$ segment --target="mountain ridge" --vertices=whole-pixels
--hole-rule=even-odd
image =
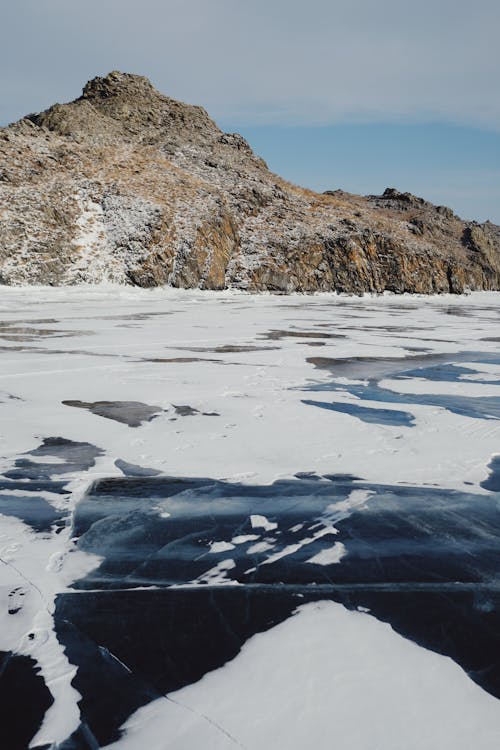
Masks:
[[[292,185],[270,171],[241,135],[222,132],[202,107],[182,103],[159,93],[145,77],[115,71],[87,82],[80,97],[66,104],[58,104],[0,129],[0,284],[62,284],[113,282],[148,287],[162,285],[216,289],[231,287],[252,291],[294,292],[335,291],[359,294],[365,292],[459,293],[469,289],[500,289],[500,228],[492,224],[462,221],[450,209],[389,187],[381,196],[357,196],[338,189],[321,194]]]

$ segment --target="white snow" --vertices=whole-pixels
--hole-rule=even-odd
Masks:
[[[315,528],[319,529],[310,536],[304,538],[297,542],[286,546],[282,549],[268,556],[262,563],[264,565],[273,563],[298,551],[303,547],[313,543],[326,536],[338,534],[335,524],[347,517],[354,509],[359,510],[363,509],[372,492],[365,490],[353,490],[346,500],[327,506],[325,513],[321,516],[311,529]],[[322,559],[328,559],[328,553],[325,549],[325,555]],[[267,547],[263,547],[257,551],[265,551]],[[341,558],[333,560],[338,563]],[[322,557],[320,553],[315,557]],[[327,561],[320,564],[329,564]],[[336,550],[341,550],[338,546]]]
[[[303,539],[296,543],[286,546],[282,549],[266,558],[262,564],[271,564],[298,551],[303,547],[312,543],[325,536],[338,533],[334,527],[327,525],[321,528],[311,536]]]
[[[34,658],[55,701],[44,718],[43,725],[33,739],[32,745],[61,742],[79,726],[80,715],[77,703],[80,696],[71,684],[76,670],[69,662],[53,630],[52,617],[55,593],[62,590],[73,580],[88,573],[100,562],[96,556],[76,551],[69,540],[69,528],[58,534],[36,535],[17,519],[0,515],[0,610],[1,616],[0,639],[0,650],[11,651]],[[16,587],[23,587],[22,609],[14,615],[6,614],[10,604],[9,595]]]
[[[343,543],[337,541],[332,547],[324,549],[306,561],[308,563],[322,565],[338,564],[346,553],[346,549]]]
[[[264,516],[256,514],[250,516],[252,528],[257,529],[262,528],[267,531],[271,531],[277,528],[277,523],[271,522]]]
[[[258,535],[248,534],[250,535],[240,535],[236,536],[231,540],[232,544],[237,545],[246,543],[252,541],[259,539]]]
[[[234,560],[230,559],[226,559],[221,561],[216,565],[194,581],[193,581],[191,585],[202,584],[208,584],[213,586],[224,585],[238,585],[238,582],[234,581],[227,576],[227,572],[235,568],[236,566]]]
[[[109,195],[96,200],[91,191],[82,190],[74,196],[81,210],[76,223],[76,236],[73,242],[74,248],[79,254],[78,260],[69,268],[64,277],[64,284],[113,282],[119,284],[127,283],[127,271],[142,262],[149,252],[145,248],[155,222],[159,220],[160,210],[158,206],[143,198]]]
[[[210,548],[209,552],[218,554],[219,553],[223,553],[227,551],[235,550],[235,545],[231,543],[224,541],[220,541],[216,542],[210,542]]]
[[[275,546],[273,542],[268,541],[264,540],[251,545],[247,550],[247,554],[251,555],[254,554],[259,554],[267,551],[271,549]]]
[[[484,692],[450,659],[423,649],[396,634],[389,626],[360,611],[349,611],[339,604],[327,601],[301,606],[296,615],[276,627],[249,640],[235,659],[196,683],[139,709],[125,724],[126,734],[121,740],[109,746],[109,750],[222,750],[238,748],[269,750],[279,747],[289,750],[330,750],[334,747],[353,750],[497,750],[500,742],[500,717],[499,702]]]
[[[464,299],[383,297],[358,300],[331,295],[278,297],[172,290],[141,291],[122,287],[26,290],[3,287],[0,305],[2,320],[53,318],[58,322],[44,324],[44,329],[74,330],[74,336],[44,339],[1,354],[0,388],[26,400],[1,402],[3,438],[0,444],[6,463],[14,456],[37,445],[36,435],[61,434],[70,439],[96,441],[107,453],[100,467],[109,474],[118,472],[112,465],[113,456],[171,473],[236,478],[246,475],[251,482],[269,481],[301,471],[356,473],[374,482],[432,482],[461,489],[464,481],[480,482],[484,454],[494,452],[496,439],[490,424],[428,406],[410,406],[417,425],[407,430],[361,422],[347,414],[333,413],[302,404],[304,398],[332,399],[330,394],[312,394],[299,388],[311,382],[326,383],[332,375],[305,361],[310,357],[411,356],[404,346],[425,347],[435,352],[494,351],[496,344],[479,340],[496,334],[497,323],[482,309],[498,303],[494,293],[473,294]],[[144,425],[133,435],[127,426],[61,405],[63,397],[84,400],[142,400],[171,410],[171,403],[198,404],[205,410],[219,412],[222,417],[169,420],[166,414]],[[326,339],[323,347],[312,347],[293,337],[271,342],[261,338],[268,330],[293,328],[343,333],[346,339]],[[205,347],[214,348],[226,344],[262,345],[263,351],[225,353],[192,351]],[[474,393],[496,393],[499,387],[469,380],[452,387],[477,389]],[[368,327],[389,325],[410,326],[409,333],[390,333]],[[450,303],[472,313],[463,318],[444,314]],[[411,388],[414,381],[389,381],[397,391]],[[182,359],[204,359],[200,362],[144,361]],[[410,309],[397,310],[402,303]]]

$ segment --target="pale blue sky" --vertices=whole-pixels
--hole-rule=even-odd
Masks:
[[[317,127],[247,126],[243,124],[223,123],[232,129],[233,124],[247,138],[258,153],[266,159],[270,168],[291,181],[319,191],[339,188],[361,194],[379,194],[387,187],[396,187],[401,190],[412,192],[436,203],[447,205],[463,218],[500,223],[500,132],[441,123],[429,124],[404,124],[382,123],[346,124]]]
[[[113,69],[146,74],[159,89],[173,97],[204,105],[224,129],[241,130],[273,169],[290,179],[320,190],[335,186],[358,192],[378,192],[388,185],[415,192],[453,208],[465,217],[500,221],[500,54],[499,49],[500,3],[495,0],[301,0],[59,0],[3,0],[0,30],[0,122],[7,123],[23,115],[78,96],[84,81]]]

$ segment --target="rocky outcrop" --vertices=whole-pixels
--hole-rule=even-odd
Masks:
[[[218,289],[230,286],[249,290],[375,292],[385,291],[426,293],[500,288],[500,229],[492,224],[463,223],[449,208],[433,205],[410,194],[388,189],[380,196],[359,197],[339,190],[319,194],[293,186],[272,173],[240,135],[223,133],[202,108],[175,101],[157,92],[146,78],[115,72],[87,83],[80,99],[28,116],[0,131],[0,282],[7,284],[71,284],[109,281],[146,287],[164,285]]]

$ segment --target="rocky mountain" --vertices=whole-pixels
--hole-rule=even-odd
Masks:
[[[158,93],[145,77],[115,72],[87,83],[78,99],[26,117],[0,131],[0,282],[4,284],[71,284],[110,281],[147,287],[161,285],[218,289],[230,286],[249,290],[375,292],[461,292],[467,289],[500,289],[500,228],[490,223],[463,222],[447,207],[435,206],[408,193],[388,189],[380,196],[361,197],[338,190],[320,194],[294,186],[272,173],[240,135],[223,133],[202,108],[181,103]]]

